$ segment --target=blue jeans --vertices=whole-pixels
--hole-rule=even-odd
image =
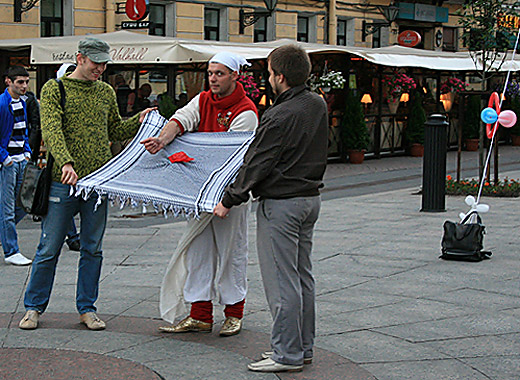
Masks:
[[[66,241],[68,244],[77,240],[79,240],[79,234],[77,231],[75,224],[74,217],[71,220],[69,228],[66,234]]]
[[[13,162],[12,165],[6,166],[2,165],[0,169],[0,237],[5,256],[6,257],[19,253],[18,238],[17,236],[16,225],[26,214],[23,209],[18,206],[16,200],[22,181],[25,168],[27,161],[25,160],[19,162]]]
[[[50,192],[48,213],[42,220],[42,231],[39,245],[32,266],[31,277],[25,293],[24,305],[27,310],[36,310],[43,314],[48,304],[53,284],[58,259],[65,236],[69,229],[72,216],[79,212],[81,220],[80,239],[81,244],[76,295],[76,307],[80,314],[97,311],[94,304],[97,299],[102,260],[102,240],[105,229],[107,217],[107,202],[105,198],[95,211],[93,211],[98,198],[98,194],[92,194],[86,201],[79,197],[69,196],[70,186],[53,181]]]

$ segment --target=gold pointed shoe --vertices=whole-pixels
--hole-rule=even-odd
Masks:
[[[237,334],[240,333],[242,326],[242,319],[241,319],[234,317],[227,317],[219,333],[220,336],[232,336]]]
[[[204,332],[208,333],[212,331],[212,324],[200,321],[192,318],[193,317],[188,316],[176,325],[166,326],[162,326],[158,329],[163,332],[172,333],[198,332]]]

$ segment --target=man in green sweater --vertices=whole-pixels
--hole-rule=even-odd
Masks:
[[[108,44],[96,38],[88,37],[78,43],[77,67],[70,75],[61,78],[65,93],[65,106],[62,110],[59,83],[55,80],[50,80],[43,86],[41,94],[41,117],[42,135],[48,149],[55,159],[52,175],[53,179],[50,192],[48,214],[43,218],[41,238],[33,261],[31,277],[25,293],[24,303],[27,311],[19,325],[20,329],[34,329],[38,327],[39,316],[44,312],[48,304],[54,279],[57,261],[72,217],[79,212],[81,218],[80,251],[76,297],[76,305],[82,323],[92,330],[103,330],[106,324],[97,317],[95,303],[97,299],[102,260],[102,243],[107,217],[107,201],[103,197],[98,204],[98,194],[93,194],[87,199],[70,196],[70,186],[74,186],[76,182],[104,165],[112,156],[108,142],[128,139],[135,135],[144,117],[151,109],[146,110],[125,121],[120,118],[114,90],[106,83],[99,80],[110,58]]]

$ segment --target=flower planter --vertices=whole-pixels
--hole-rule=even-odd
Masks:
[[[513,146],[520,146],[520,136],[515,135],[511,135],[512,143]]]
[[[416,143],[413,143],[410,147],[410,155],[413,157],[423,157],[424,155],[424,145]]]
[[[389,99],[389,104],[388,102],[389,109],[391,114],[396,114],[397,112],[398,107],[400,103],[400,99],[398,98],[394,99]]]
[[[479,139],[466,139],[465,142],[466,147],[466,151],[477,151],[479,146]]]
[[[364,159],[364,151],[359,151],[351,150],[349,151],[348,152],[349,162],[353,164],[359,164],[363,163]]]

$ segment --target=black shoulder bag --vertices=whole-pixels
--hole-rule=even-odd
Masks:
[[[478,262],[491,257],[492,253],[488,251],[483,251],[483,242],[485,231],[485,227],[482,223],[480,215],[475,211],[469,214],[458,224],[447,220],[444,224],[444,233],[441,244],[442,248],[442,253],[440,258],[447,260],[464,261]],[[468,223],[472,215],[476,215],[476,223]]]
[[[27,164],[24,173],[21,186],[17,198],[18,205],[27,213],[38,216],[45,216],[47,213],[50,189],[52,181],[52,171],[54,160],[53,156],[47,150],[47,163],[45,167],[41,168],[37,165],[36,158],[30,160]],[[60,94],[60,103],[63,110],[65,110],[65,91],[63,83],[59,79],[55,79],[59,86]],[[41,134],[38,143],[39,146],[41,143]]]

